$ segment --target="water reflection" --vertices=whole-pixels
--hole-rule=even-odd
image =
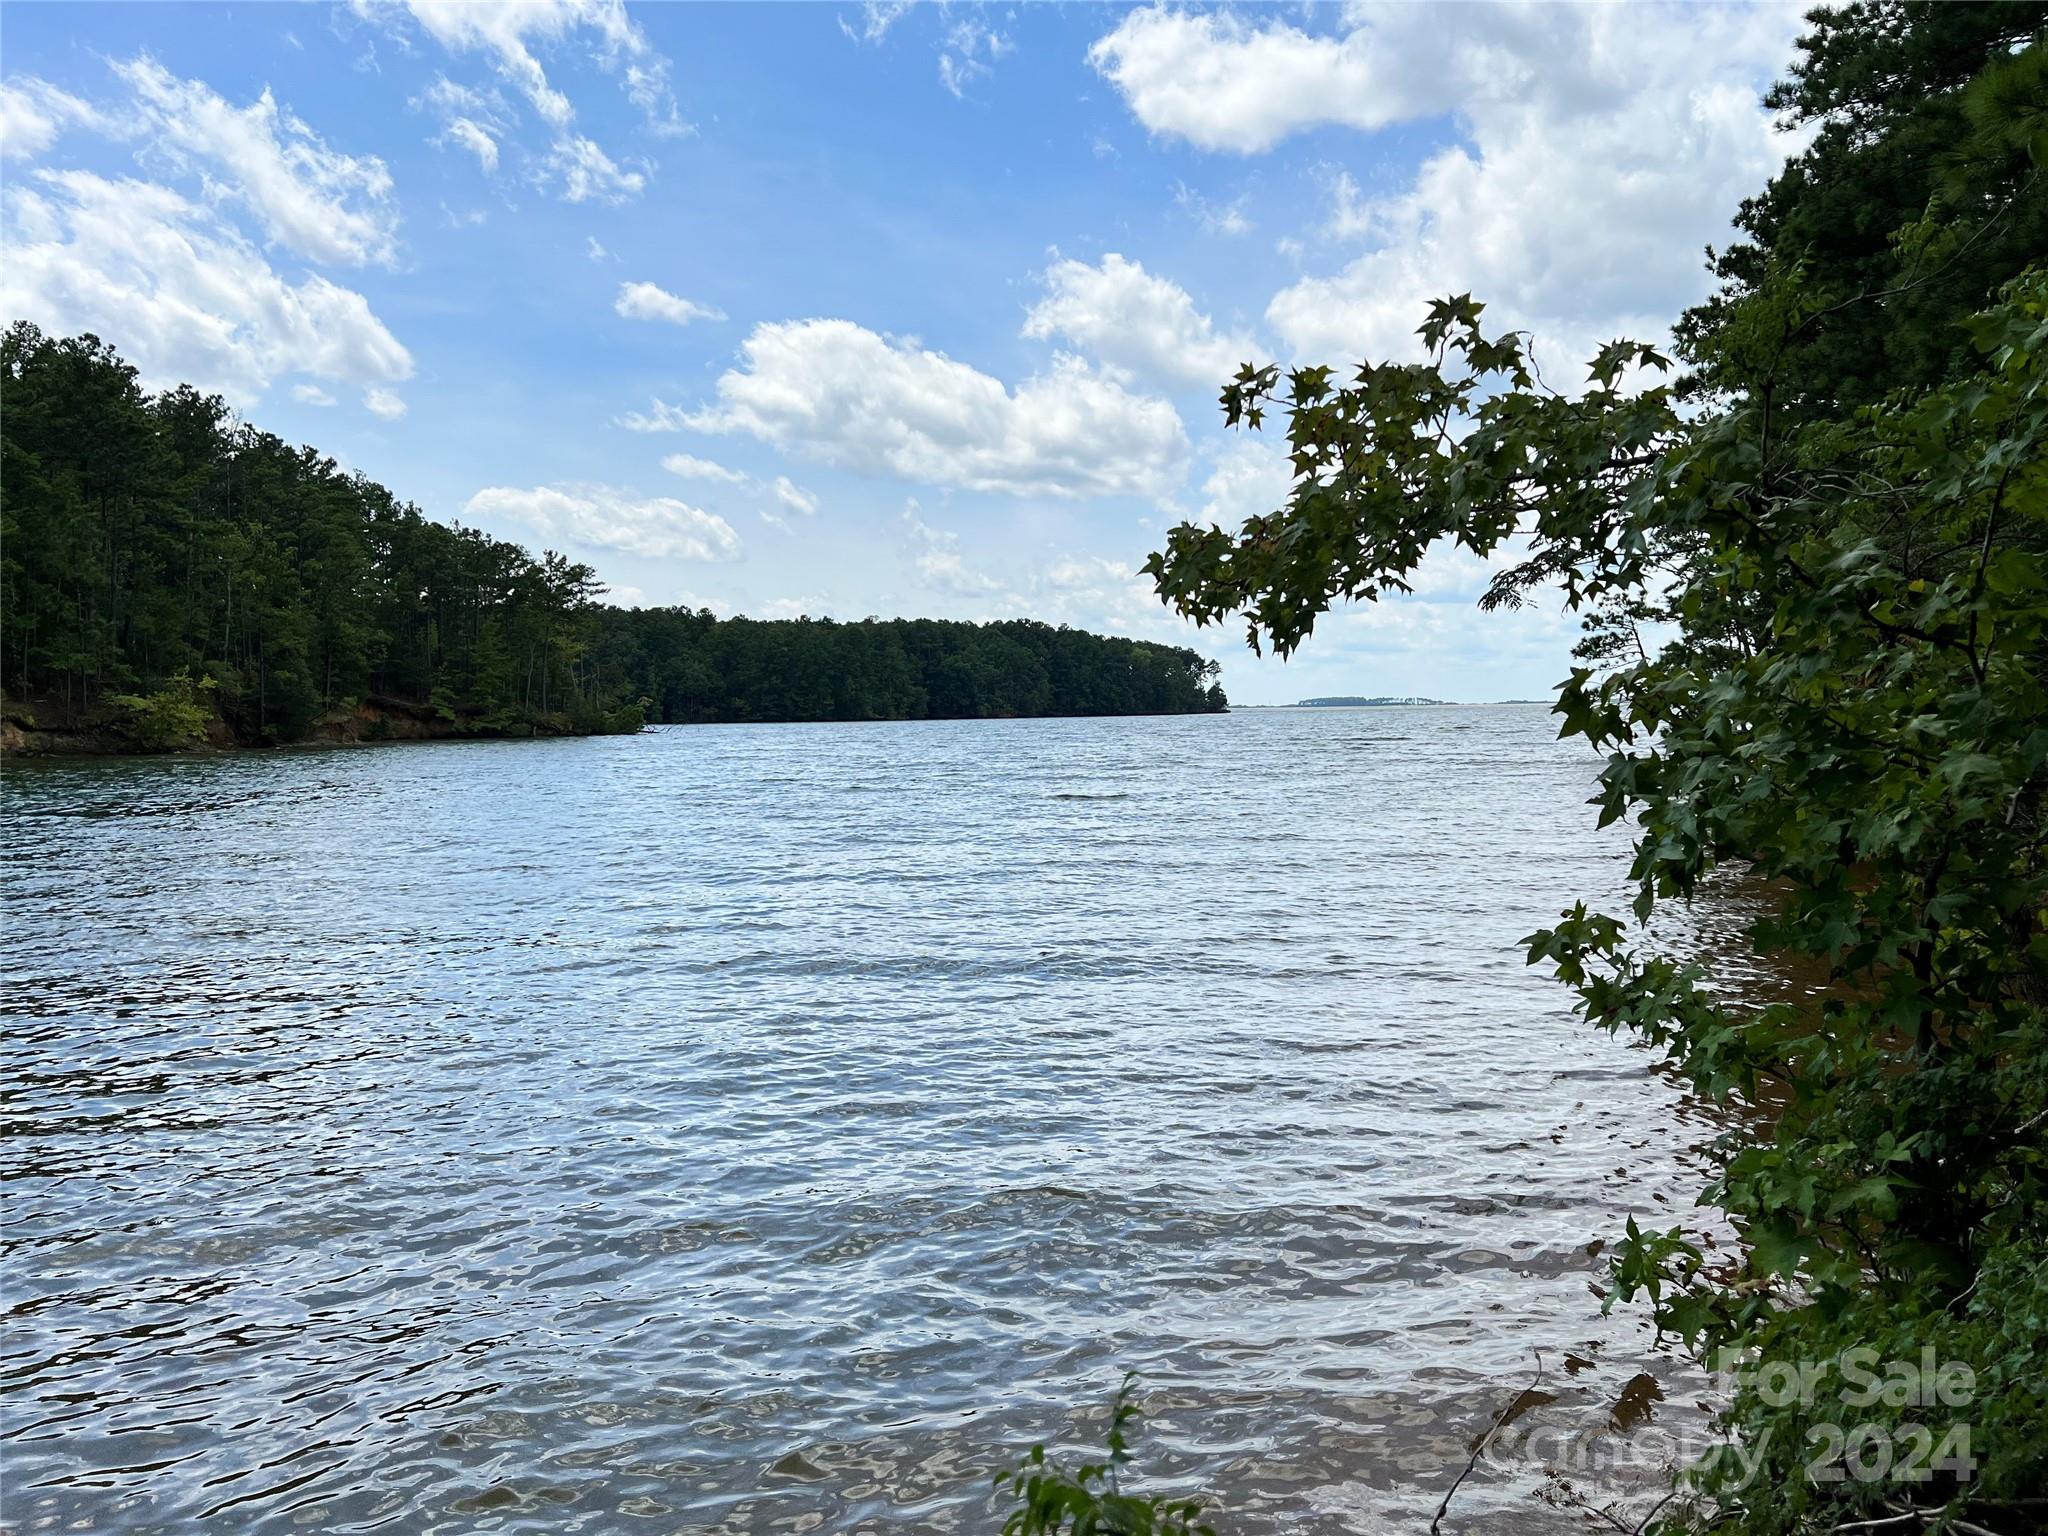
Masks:
[[[699,1531],[973,1529],[987,1525],[987,1477],[1022,1442],[1092,1435],[1120,1368],[1143,1370],[1150,1456],[1166,1480],[1229,1489],[1235,1530],[1336,1531],[1427,1520],[1479,1431],[1549,1362],[1520,1425],[1632,1427],[1695,1413],[1703,1385],[1633,1317],[1599,1317],[1600,1240],[1631,1214],[1669,1224],[1697,1184],[1685,1166],[1708,1124],[1628,1046],[1588,1031],[1513,940],[1625,877],[1625,844],[1587,834],[1593,764],[1536,709],[1250,712],[1220,719],[692,729],[603,741],[440,745],[10,770],[4,894],[11,945],[4,1106],[8,1525],[21,1530]],[[1476,1470],[1456,1508],[1490,1532],[1570,1530],[1534,1462]]]

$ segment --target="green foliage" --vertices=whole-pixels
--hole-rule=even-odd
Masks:
[[[1975,368],[1974,355],[1954,320],[1993,302],[2000,286],[2048,248],[2048,195],[2039,176],[2048,5],[2039,0],[1930,4],[1923,0],[1861,0],[1811,12],[1799,59],[1766,99],[1787,126],[1809,130],[1813,139],[1735,218],[1746,238],[1710,260],[1722,291],[1684,316],[1677,329],[1685,354],[1714,388],[1742,388],[1745,380],[1724,368],[1721,343],[1726,327],[1780,273],[1799,268],[1815,304],[1808,322],[1788,338],[1771,374],[1780,410],[1803,412],[1874,403],[1893,390],[1937,386]]]
[[[631,695],[647,697],[649,719],[670,723],[1007,717],[1216,712],[1227,707],[1214,664],[1190,649],[1093,634],[1026,620],[977,624],[955,621],[870,619],[857,623],[804,619],[765,622],[679,609],[603,610],[589,652],[593,670]]]
[[[217,680],[217,710],[243,741],[300,740],[323,715],[359,700],[394,702],[460,733],[523,735],[559,730],[628,731],[658,721],[834,720],[1208,711],[1226,707],[1213,665],[1189,650],[1036,625],[716,621],[707,611],[602,609],[590,567],[429,520],[377,484],[230,418],[224,403],[186,388],[145,396],[130,367],[97,338],[54,339],[23,323],[0,339],[0,685],[74,718],[202,671]]]
[[[636,734],[647,727],[647,712],[652,700],[643,695],[631,703],[623,704],[612,710],[605,717],[602,728],[604,734]]]
[[[97,338],[56,339],[22,323],[0,336],[0,448],[0,682],[23,697],[55,701],[76,717],[111,695],[147,693],[181,673],[214,677],[219,711],[242,740],[294,740],[344,701],[382,696],[527,720],[589,690],[580,652],[597,588],[590,568],[428,520],[372,481],[340,471],[332,460],[232,420],[223,402],[183,387],[148,397],[129,366]]]
[[[1617,1246],[1615,1299],[1647,1296],[1659,1321],[1708,1355],[1750,1362],[1725,1425],[1750,1459],[1718,1457],[1697,1474],[1716,1524],[1753,1533],[1820,1531],[1880,1517],[1903,1528],[2034,1529],[2048,1473],[2048,922],[2048,833],[2048,273],[2019,271],[1974,315],[1916,289],[1907,325],[1954,333],[1939,362],[1872,359],[1833,328],[1856,266],[1771,262],[1690,327],[1690,410],[1651,349],[1624,341],[1602,350],[1576,396],[1546,388],[1521,336],[1489,332],[1469,295],[1437,302],[1422,329],[1425,363],[1362,367],[1346,385],[1327,369],[1245,369],[1223,398],[1233,424],[1283,412],[1296,478],[1287,505],[1230,533],[1181,526],[1148,566],[1165,598],[1200,622],[1243,613],[1253,641],[1291,652],[1332,604],[1402,590],[1426,548],[1445,540],[1487,557],[1526,539],[1528,558],[1494,584],[1488,605],[1520,603],[1540,584],[1591,620],[1584,661],[1558,691],[1562,728],[1606,752],[1598,819],[1635,825],[1635,920],[1696,894],[1717,868],[1747,870],[1780,896],[1750,935],[1759,952],[1810,963],[1828,983],[1817,1001],[1745,1008],[1614,917],[1578,907],[1528,943],[1576,991],[1588,1019],[1651,1043],[1700,1093],[1737,1111],[1701,1203],[1721,1209],[1747,1240],[1733,1259],[1683,1228],[1629,1232]],[[1963,1405],[1791,1398],[1757,1381],[1865,1349],[1884,1360],[1918,1361],[1926,1347],[1974,1379]],[[1985,58],[1980,15],[1974,69],[1952,86],[1972,133],[2037,161],[2041,48]],[[1867,6],[1820,22],[1827,43],[1797,78],[1831,102],[1873,57],[1968,56],[1970,47],[1888,34],[1851,48],[1851,21],[1962,26],[1946,14]],[[1909,1453],[1923,1432],[1935,1453],[1927,1480],[1824,1478],[1832,1423]],[[1906,238],[1953,252],[1995,245],[1995,203],[1954,210],[1933,196]],[[1849,148],[1877,155],[1896,114],[1906,157],[1929,155],[1918,107],[1887,91],[1877,109],[1844,122]],[[1787,222],[1824,215],[1774,187]]]
[[[1133,1495],[1121,1491],[1121,1474],[1132,1462],[1126,1428],[1135,1424],[1141,1412],[1131,1400],[1136,1374],[1127,1372],[1114,1398],[1103,1461],[1082,1463],[1070,1471],[1047,1460],[1043,1445],[1034,1445],[1013,1471],[996,1474],[997,1489],[1008,1488],[1016,1501],[1000,1528],[1004,1536],[1215,1536],[1213,1527],[1199,1521],[1201,1502],[1195,1499],[1172,1499],[1162,1495]]]
[[[116,729],[140,751],[157,752],[175,751],[203,743],[213,714],[212,697],[217,685],[210,676],[195,681],[183,670],[172,676],[160,690],[144,696],[111,694],[104,702],[115,712]]]

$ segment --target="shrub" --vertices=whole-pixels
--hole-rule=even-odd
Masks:
[[[168,679],[160,690],[144,695],[109,695],[104,702],[113,710],[113,728],[133,749],[148,752],[170,752],[203,745],[209,723],[213,717],[213,696],[217,683],[208,675],[195,681],[183,669]]]
[[[1069,1471],[1048,1460],[1043,1445],[1032,1445],[1015,1470],[996,1474],[996,1486],[1008,1489],[1016,1502],[1001,1525],[1002,1536],[1216,1536],[1212,1527],[1199,1521],[1201,1501],[1124,1493],[1120,1485],[1123,1472],[1131,1463],[1126,1428],[1137,1422],[1141,1412],[1131,1400],[1136,1376],[1127,1372],[1113,1400],[1103,1461],[1085,1461]]]

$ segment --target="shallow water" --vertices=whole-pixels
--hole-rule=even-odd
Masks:
[[[1657,1423],[1683,1422],[1703,1387],[1630,1311],[1599,1316],[1597,1247],[1631,1214],[1669,1225],[1689,1202],[1706,1123],[1636,1050],[1588,1030],[1514,942],[1581,894],[1620,906],[1626,839],[1589,833],[1595,760],[1540,708],[1248,711],[1225,717],[660,729],[632,739],[427,745],[11,768],[7,774],[5,1135],[6,1525],[20,1531],[647,1532],[991,1529],[988,1474],[1030,1441],[1090,1437],[1122,1367],[1143,1372],[1145,1471],[1225,1492],[1231,1531],[1421,1531],[1487,1421],[1544,1366],[1534,1425],[1599,1430],[1637,1372],[1661,1383]],[[1539,1457],[1478,1467],[1445,1528],[1563,1533],[1583,1523],[1538,1501]]]

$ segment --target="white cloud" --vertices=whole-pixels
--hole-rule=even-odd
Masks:
[[[620,168],[592,139],[571,133],[559,138],[541,166],[541,180],[560,182],[564,199],[575,204],[589,200],[617,204],[639,194],[647,186],[644,173]]]
[[[676,296],[649,282],[629,282],[622,284],[615,303],[615,312],[625,318],[663,321],[681,326],[696,320],[723,321],[726,317],[722,311]]]
[[[248,108],[234,107],[202,82],[179,80],[146,56],[113,66],[147,117],[147,150],[181,166],[196,165],[211,195],[234,197],[252,213],[270,239],[314,261],[332,264],[389,263],[395,259],[397,218],[389,172],[376,156],[355,157],[330,149],[301,119],[278,105],[267,88]]]
[[[857,30],[842,15],[839,20],[840,29],[848,38],[858,42],[876,43],[882,40],[893,25],[912,9],[911,0],[863,0],[860,25]]]
[[[628,63],[623,70],[624,86],[628,98],[642,110],[651,131],[662,138],[682,138],[694,133],[694,126],[681,117],[670,82],[670,66],[666,59],[657,58]]]
[[[815,514],[820,506],[815,494],[798,485],[785,475],[764,483],[747,474],[710,460],[677,452],[661,459],[662,468],[682,478],[750,488],[772,501],[778,508],[807,516]],[[776,526],[787,526],[780,513],[769,506],[755,508],[764,521]]]
[[[467,150],[477,157],[480,169],[487,174],[495,173],[499,162],[499,151],[497,141],[490,131],[471,118],[457,116],[449,120],[439,141]]]
[[[315,275],[293,284],[274,271],[259,252],[205,208],[166,188],[131,179],[112,180],[81,171],[45,171],[5,189],[5,265],[0,267],[0,309],[59,333],[90,331],[115,340],[152,388],[186,381],[247,405],[276,378],[295,373],[365,385],[399,383],[414,372],[410,354],[373,314],[363,296]]]
[[[1233,649],[1233,638],[1217,631],[1206,636],[1167,610],[1139,570],[1143,556],[1134,550],[1117,557],[1088,552],[1061,552],[1041,564],[1009,553],[992,566],[975,557],[958,534],[926,523],[918,502],[912,498],[902,514],[906,560],[918,584],[928,595],[915,606],[921,611],[979,620],[1026,616],[1042,621],[1192,645],[1209,652]]]
[[[1095,591],[1107,586],[1118,587],[1129,584],[1135,579],[1133,568],[1120,561],[1097,556],[1077,556],[1068,555],[1056,559],[1044,570],[1043,581],[1046,586],[1061,592]]]
[[[1244,197],[1240,196],[1226,204],[1216,204],[1185,184],[1176,184],[1175,203],[1209,233],[1237,237],[1250,233],[1254,226],[1243,210]]]
[[[1249,153],[1265,150],[1292,132],[1325,122],[1369,129],[1448,106],[1441,83],[1402,69],[1403,60],[1376,46],[1377,33],[1363,28],[1343,37],[1314,36],[1280,20],[1254,24],[1228,12],[1179,12],[1162,6],[1131,11],[1088,51],[1089,62],[1116,86],[1140,121],[1154,133],[1183,138],[1201,148]],[[1416,15],[1400,25],[1452,32],[1441,12],[1413,6]]]
[[[902,515],[913,553],[913,566],[919,578],[927,586],[956,596],[981,597],[1002,590],[1002,584],[983,573],[970,569],[959,551],[957,534],[933,527],[923,521],[917,501],[911,500]]]
[[[1091,554],[1065,553],[1025,577],[1015,601],[1018,610],[1052,622],[1068,623],[1094,630],[1151,638],[1212,652],[1231,645],[1234,638],[1218,630],[1205,635],[1172,613],[1159,599],[1149,578],[1140,573],[1141,557],[1134,553],[1120,559]]]
[[[38,78],[18,77],[0,83],[0,158],[33,159],[47,149],[65,128],[76,125],[99,126],[103,122],[98,111],[83,100]]]
[[[589,259],[593,262],[603,262],[608,258],[609,254],[607,250],[595,236],[589,236],[587,240],[587,252]]]
[[[490,57],[503,77],[526,98],[542,119],[559,129],[575,116],[567,97],[552,86],[533,46],[553,46],[580,32],[594,33],[598,61],[623,73],[627,95],[659,122],[674,105],[668,91],[669,62],[653,49],[620,0],[405,0],[404,7],[422,29],[452,53],[478,52]],[[388,17],[393,7],[378,0],[354,0],[358,13]]]
[[[1179,285],[1147,272],[1141,265],[1112,252],[1096,267],[1071,259],[1056,259],[1041,277],[1046,295],[1028,314],[1022,334],[1035,339],[1063,338],[1119,370],[1156,380],[1220,387],[1260,351],[1246,335],[1219,332]]]
[[[845,320],[808,320],[758,325],[742,345],[743,366],[724,373],[717,382],[717,404],[685,413],[656,401],[656,416],[626,419],[637,430],[660,430],[673,424],[711,433],[743,433],[820,462],[937,485],[1023,495],[1073,497],[1124,494],[1165,497],[1179,480],[1187,446],[1178,416],[1167,401],[1139,396],[1075,358],[1060,358],[1050,372],[1025,381],[1013,392],[996,379],[939,353],[889,339]]]
[[[1362,194],[1356,182],[1347,170],[1337,169],[1329,178],[1330,213],[1322,231],[1325,238],[1335,241],[1363,240],[1374,232],[1376,205]]]
[[[737,560],[741,546],[737,534],[722,518],[669,497],[647,497],[602,485],[569,484],[529,488],[485,487],[470,498],[464,510],[470,517],[495,517],[514,522],[546,538],[559,538],[647,557],[709,562]]]
[[[984,24],[973,14],[966,14],[951,23],[945,31],[939,56],[938,67],[941,84],[957,99],[964,98],[966,86],[973,80],[992,76],[994,63],[1015,47],[1009,40]]]
[[[646,171],[622,169],[595,141],[571,128],[577,113],[569,98],[550,81],[537,53],[586,38],[595,61],[620,78],[625,95],[644,113],[649,130],[661,137],[683,136],[692,130],[679,114],[672,89],[670,60],[654,49],[621,0],[351,0],[355,11],[397,29],[402,13],[451,53],[480,53],[491,60],[501,76],[551,131],[551,148],[536,164],[536,182],[559,185],[566,200],[620,202],[644,190]],[[508,126],[503,109],[495,119],[474,109],[496,95],[444,82],[428,98],[447,121],[450,140],[476,152],[478,134],[501,141]],[[473,132],[455,129],[456,118],[467,119]]]
[[[642,433],[659,433],[680,432],[693,429],[691,423],[692,413],[686,409],[655,398],[648,412],[630,412],[618,419],[618,424],[631,431]]]
[[[406,403],[391,390],[374,387],[364,391],[363,401],[364,407],[381,420],[394,421],[403,417],[407,409]]]
[[[920,578],[929,586],[960,596],[970,596],[1001,590],[1001,584],[992,578],[968,568],[962,556],[955,550],[928,550],[916,556],[914,564]]]
[[[786,476],[777,476],[769,485],[770,492],[781,506],[803,515],[814,515],[820,506],[816,495],[797,485]]]
[[[1438,540],[1430,546],[1406,581],[1418,599],[1469,604],[1476,602],[1497,575],[1525,561],[1531,551],[1528,538],[1514,535],[1485,558],[1451,540]],[[1552,583],[1538,588],[1532,595],[1542,607],[1562,612],[1562,592]]]
[[[955,99],[964,99],[969,84],[992,76],[995,63],[1016,49],[1012,40],[986,23],[982,7],[955,12],[942,5],[935,8],[942,19],[937,44],[937,66],[940,83]],[[878,44],[885,39],[893,26],[915,8],[908,0],[863,0],[857,26],[842,13],[837,21],[843,34],[857,44]]]
[[[430,111],[441,119],[443,130],[430,141],[439,146],[461,149],[475,156],[485,175],[495,174],[501,159],[501,143],[514,129],[514,114],[496,89],[479,89],[454,82],[438,75],[433,83],[411,103],[414,109]]]
[[[1204,522],[1235,532],[1247,518],[1277,511],[1286,503],[1294,482],[1293,468],[1285,452],[1249,436],[1232,439],[1216,453],[1211,473],[1202,486],[1204,502],[1199,515]]]
[[[1416,328],[1430,297],[1467,291],[1492,305],[1494,320],[1534,330],[1557,383],[1576,384],[1589,352],[1619,332],[1660,341],[1672,316],[1709,287],[1698,251],[1723,239],[1741,198],[1771,177],[1791,146],[1759,103],[1757,88],[1788,56],[1799,21],[1796,12],[1552,7],[1529,12],[1485,11],[1439,43],[1435,72],[1457,81],[1468,140],[1430,156],[1403,192],[1368,198],[1341,172],[1333,183],[1328,235],[1370,245],[1339,273],[1307,277],[1275,295],[1266,318],[1300,357],[1332,361],[1417,355]]]
[[[1795,7],[1465,6],[1453,27],[1428,6],[1352,7],[1337,34],[1309,32],[1289,19],[1148,9],[1129,13],[1089,53],[1146,128],[1208,149],[1255,153],[1298,131],[1332,125],[1364,129],[1451,115],[1462,141],[1431,155],[1405,190],[1369,197],[1343,168],[1330,168],[1331,209],[1322,238],[1368,245],[1341,273],[1311,275],[1275,295],[1266,319],[1299,357],[1315,362],[1416,355],[1414,332],[1430,297],[1468,290],[1494,306],[1494,319],[1534,330],[1559,374],[1620,330],[1657,341],[1672,314],[1707,290],[1698,250],[1724,238],[1741,197],[1766,181],[1797,141],[1776,133],[1758,94],[1790,54],[1802,21]]]
[[[337,403],[335,397],[326,390],[312,384],[297,384],[291,390],[291,398],[298,403],[316,407],[332,407]]]
[[[734,484],[746,483],[749,477],[743,473],[706,459],[677,452],[661,459],[661,467],[671,473],[683,478],[705,480]]]

